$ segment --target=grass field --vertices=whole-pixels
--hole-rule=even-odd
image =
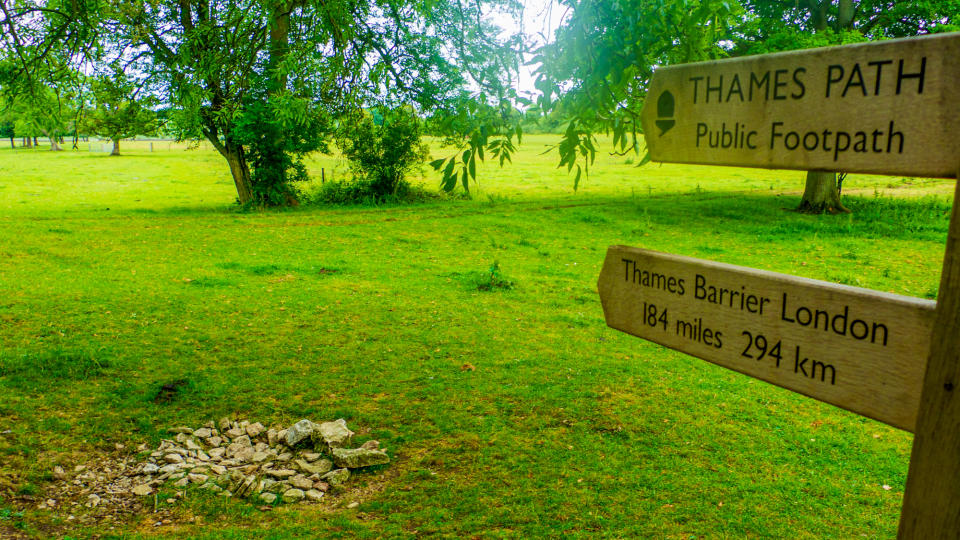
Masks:
[[[300,208],[277,212],[239,213],[224,160],[207,149],[185,150],[173,144],[124,143],[125,155],[0,149],[0,490],[0,535],[235,538],[414,537],[878,538],[895,536],[912,438],[909,434],[609,329],[604,323],[595,284],[607,245],[624,244],[926,298],[936,297],[953,182],[851,175],[845,185],[851,215],[807,216],[790,211],[799,201],[803,173],[665,165],[636,168],[624,157],[601,156],[578,194],[553,155],[540,155],[557,137],[527,137],[513,167],[484,167],[475,198],[396,207]],[[355,489],[320,506],[287,506],[263,513],[250,503],[192,494],[174,507],[175,522],[154,529],[151,518],[78,526],[62,512],[35,508],[51,489],[53,466],[71,467],[122,445],[157,444],[169,426],[199,424],[229,413],[273,424],[341,418],[390,449],[392,464],[358,476]],[[151,399],[162,384],[179,378],[189,382],[173,402],[158,405]],[[332,156],[313,160],[311,172],[342,179],[347,166]],[[481,291],[495,262],[512,287]]]

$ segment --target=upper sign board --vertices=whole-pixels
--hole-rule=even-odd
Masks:
[[[664,67],[656,69],[641,118],[652,161],[951,178],[957,175],[960,145],[955,133],[960,122],[960,33],[938,35]]]
[[[598,285],[607,324],[612,327],[912,432],[915,426],[936,302],[622,246],[609,247]]]

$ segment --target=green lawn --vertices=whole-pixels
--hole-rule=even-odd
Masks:
[[[0,149],[0,433],[0,477],[0,534],[82,537],[114,534],[203,538],[444,537],[871,538],[895,536],[912,438],[909,434],[606,328],[595,286],[607,245],[625,244],[927,298],[936,297],[953,182],[851,175],[845,183],[851,215],[809,216],[793,213],[803,186],[802,173],[688,166],[632,166],[625,157],[601,155],[578,194],[554,155],[540,155],[556,136],[528,136],[512,167],[485,166],[475,198],[388,208],[300,208],[279,212],[239,213],[225,162],[209,149],[186,150],[167,143],[124,143],[125,155]],[[53,486],[52,466],[71,467],[118,444],[157,444],[169,426],[200,424],[231,413],[269,424],[340,418],[390,449],[392,464],[358,476],[352,490],[319,506],[291,506],[261,513],[250,503],[191,495],[175,506],[176,522],[154,529],[149,518],[78,527],[63,512],[35,509]],[[333,156],[312,161],[313,174],[342,179],[347,165]],[[151,401],[161,385],[181,378],[190,382],[166,405]],[[514,288],[479,291],[495,262]],[[438,180],[425,172],[424,185],[433,189]]]

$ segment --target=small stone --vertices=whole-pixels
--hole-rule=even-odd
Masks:
[[[311,453],[310,452],[302,454],[303,459],[308,462],[313,462],[320,458],[321,457],[321,453]]]
[[[86,468],[86,466],[82,465],[78,465],[74,467],[74,473],[78,473],[83,472]]]
[[[198,450],[197,453],[197,457],[200,461],[205,462],[210,461],[211,457],[202,450]]]
[[[185,487],[189,485],[190,481],[189,477],[185,476],[181,478],[174,483],[174,486],[179,487]]]
[[[304,491],[294,488],[292,488],[287,490],[283,493],[282,500],[288,503],[296,502],[304,499],[305,495]]]
[[[59,480],[66,480],[66,473],[62,466],[55,466],[52,473],[55,478]]]
[[[227,470],[226,467],[219,465],[210,465],[210,471],[218,476],[225,474]]]
[[[289,478],[296,475],[296,471],[287,469],[283,469],[271,470],[273,469],[264,471],[266,474],[275,478]]]
[[[168,430],[169,433],[178,434],[191,434],[194,430],[191,428],[184,426],[176,427]]]
[[[251,447],[244,447],[232,457],[236,460],[242,462],[246,461],[250,461],[255,453],[254,449]]]
[[[201,488],[200,489],[210,490],[211,491],[218,492],[222,490],[222,488],[216,484],[212,482],[208,482],[199,487]]]
[[[232,421],[227,417],[224,417],[219,420],[218,425],[218,426],[221,431],[225,431],[231,428]]]
[[[313,488],[313,482],[303,475],[297,475],[289,479],[289,483],[295,488],[303,490],[308,490]]]
[[[241,451],[246,448],[246,447],[238,443],[231,443],[226,449],[226,455],[230,457],[234,457]]]
[[[211,436],[206,439],[207,444],[211,447],[215,448],[220,446],[223,441],[222,437],[216,436]]]
[[[283,443],[287,440],[286,439],[288,431],[287,429],[282,429],[277,432],[277,438],[278,442]]]
[[[243,431],[242,431],[238,428],[230,428],[225,431],[224,434],[228,437],[232,439],[239,437],[243,435]]]
[[[247,420],[242,420],[237,424],[234,426],[237,427],[243,431],[245,431],[246,427],[247,426],[251,423]]]
[[[101,503],[101,499],[98,495],[94,494],[88,495],[88,500],[85,506],[91,508],[97,507]]]
[[[289,452],[285,452],[280,454],[279,454],[276,459],[281,462],[286,462],[293,458],[293,454]]]
[[[352,449],[334,448],[332,452],[334,462],[338,467],[345,468],[358,468],[389,463],[389,456],[384,452],[380,450],[376,450],[360,448]]]
[[[188,436],[184,433],[178,433],[174,438],[175,441],[181,444],[185,443],[188,438]]]
[[[323,492],[315,489],[310,489],[305,492],[306,498],[314,502],[319,501],[323,498],[324,494]]]
[[[115,446],[115,450],[120,451],[124,449],[125,449],[125,445],[120,443],[115,443],[114,448]]]
[[[211,420],[205,423],[204,423],[202,427],[207,428],[212,430],[216,428],[216,425],[214,421]]]
[[[251,439],[255,438],[259,435],[264,432],[266,428],[259,422],[258,422],[247,425],[245,428],[246,433]]]
[[[322,480],[333,486],[340,485],[346,482],[350,476],[350,471],[346,468],[342,468],[340,469],[334,470],[325,474],[321,478]]]
[[[288,446],[292,447],[304,440],[309,438],[311,435],[317,428],[316,424],[307,419],[302,419],[286,430],[286,435],[285,442]]]
[[[268,504],[272,504],[277,500],[277,495],[268,492],[264,492],[259,495],[260,500]]]
[[[261,463],[265,461],[271,457],[269,453],[262,451],[254,452],[251,457],[251,461],[255,463]]]
[[[246,447],[252,447],[252,441],[248,435],[241,435],[232,439],[232,444],[239,444]]]
[[[355,501],[350,503],[345,507],[348,509],[354,509],[360,506],[360,503]]]
[[[205,482],[209,479],[209,475],[204,474],[189,473],[187,477],[191,483],[201,484]]]
[[[314,488],[320,491],[324,492],[328,491],[330,486],[328,483],[321,481],[315,481],[314,484]]]
[[[362,444],[360,448],[368,450],[376,450],[380,449],[380,445],[379,441],[375,440],[371,440]]]
[[[146,463],[142,469],[142,473],[147,474],[153,474],[159,471],[160,469],[156,464],[150,463]]]
[[[168,463],[173,464],[183,463],[184,461],[182,455],[171,453],[164,456],[164,460]]]
[[[261,442],[257,442],[254,446],[255,451],[260,452],[266,452],[269,448],[268,444]]]
[[[339,448],[350,445],[354,433],[347,428],[346,421],[342,418],[332,422],[327,422],[320,424],[318,429],[319,435],[323,442],[330,448]]]
[[[204,427],[196,430],[192,433],[193,436],[199,438],[204,439],[208,438],[212,436],[212,430],[208,428]]]
[[[226,452],[225,448],[220,447],[218,448],[213,448],[208,451],[209,456],[214,460],[221,460]]]
[[[145,496],[149,495],[153,492],[153,488],[148,484],[141,484],[134,487],[131,491],[134,495],[141,496]]]
[[[272,428],[267,430],[267,439],[268,445],[272,447],[276,445],[278,439],[277,435],[277,431]]]
[[[180,464],[169,464],[160,468],[158,472],[165,474],[170,474],[175,472],[180,469]]]
[[[185,446],[188,451],[195,451],[200,450],[203,448],[197,444],[192,438],[188,438],[185,443]]]
[[[294,460],[294,464],[302,471],[309,474],[325,474],[333,469],[333,463],[329,460],[323,459],[310,463],[302,459]]]

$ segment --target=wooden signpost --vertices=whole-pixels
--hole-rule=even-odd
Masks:
[[[960,198],[960,180],[955,195],[939,292],[935,302],[623,246],[610,246],[598,283],[607,325],[915,433],[899,533],[900,538],[960,538]],[[949,34],[666,67],[656,70],[641,117],[652,161],[951,178],[960,178],[960,33]]]

